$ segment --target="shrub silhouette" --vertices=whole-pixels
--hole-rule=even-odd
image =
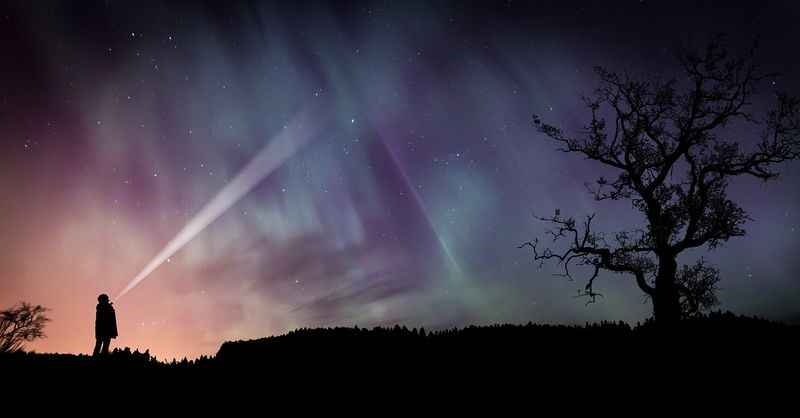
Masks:
[[[36,339],[45,337],[44,330],[45,325],[50,320],[45,314],[47,309],[39,305],[33,305],[22,301],[21,303],[6,310],[0,311],[0,353],[16,352],[23,349],[25,343],[30,342]]]

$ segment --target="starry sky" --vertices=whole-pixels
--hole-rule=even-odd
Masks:
[[[542,235],[545,227],[530,216],[555,210],[578,216],[597,211],[597,227],[610,232],[642,222],[628,204],[595,204],[583,186],[600,172],[592,162],[559,152],[531,127],[532,112],[569,130],[579,130],[588,116],[579,98],[598,84],[591,70],[596,64],[633,73],[675,74],[675,49],[686,44],[703,44],[713,33],[726,32],[732,45],[747,46],[754,37],[760,38],[759,63],[784,75],[762,89],[800,92],[795,40],[800,38],[800,7],[790,2],[641,2],[510,1],[246,2],[129,2],[85,1],[3,2],[0,13],[0,307],[24,300],[51,308],[47,337],[31,346],[39,351],[88,352],[93,345],[94,304],[99,293],[117,294],[198,211],[303,109],[322,111],[314,138],[116,304],[120,334],[114,345],[143,348],[165,358],[214,354],[221,341],[274,335],[300,326],[372,326],[399,323],[434,328],[503,322],[581,323],[598,320],[643,321],[652,309],[630,278],[602,274],[595,288],[606,296],[591,306],[573,296],[582,284],[553,277],[555,266],[538,269],[520,243]],[[783,320],[800,320],[800,164],[792,164],[772,183],[737,178],[730,192],[751,215],[747,235],[711,252],[695,251],[680,261],[703,255],[722,269],[721,308]],[[753,132],[730,126],[730,133],[749,142]],[[759,98],[753,104],[756,113],[767,109]]]

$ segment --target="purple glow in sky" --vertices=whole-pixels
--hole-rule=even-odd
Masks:
[[[760,36],[762,66],[785,74],[772,88],[800,92],[794,41],[800,37],[798,6],[791,4],[686,3],[626,1],[597,5],[566,1],[526,4],[522,2],[274,2],[64,2],[34,5],[22,2],[0,5],[0,44],[5,52],[0,72],[0,308],[25,300],[52,308],[48,337],[33,347],[39,350],[85,352],[91,348],[95,298],[101,291],[115,296],[255,157],[307,106],[321,106],[330,121],[309,120],[316,137],[281,160],[266,176],[183,247],[165,253],[164,263],[116,304],[121,338],[114,344],[148,348],[159,356],[176,357],[213,353],[223,340],[261,337],[304,326],[405,324],[430,328],[499,322],[580,322],[606,319],[635,321],[645,319],[651,310],[632,281],[605,274],[596,285],[606,298],[588,307],[572,297],[581,285],[550,276],[557,268],[538,269],[518,244],[543,233],[545,226],[532,220],[531,211],[550,214],[557,207],[576,216],[597,211],[597,226],[610,232],[640,221],[636,212],[623,205],[597,205],[583,188],[599,168],[577,156],[560,153],[530,126],[532,112],[569,129],[579,129],[588,117],[579,96],[598,85],[591,68],[596,65],[632,72],[672,74],[675,48],[685,42],[702,43],[711,33],[727,32],[736,46]],[[779,319],[797,318],[800,308],[800,264],[797,257],[800,233],[800,166],[787,164],[780,180],[767,184],[745,179],[735,183],[730,192],[752,216],[747,236],[704,256],[722,268],[722,308]]]

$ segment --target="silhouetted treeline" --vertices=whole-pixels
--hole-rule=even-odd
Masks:
[[[603,322],[583,325],[505,324],[447,329],[432,331],[402,326],[366,328],[353,327],[303,328],[279,336],[223,343],[215,356],[167,361],[159,360],[145,352],[115,349],[110,355],[97,358],[86,355],[16,353],[0,356],[0,367],[10,365],[29,367],[132,370],[154,369],[167,370],[185,369],[200,370],[249,370],[253,368],[268,368],[273,371],[306,370],[332,367],[341,370],[405,370],[423,367],[489,368],[500,367],[510,371],[515,367],[558,367],[562,365],[633,364],[640,360],[653,360],[700,364],[735,359],[737,365],[747,362],[797,361],[800,344],[800,327],[757,318],[716,312],[683,322],[677,330],[665,331],[650,321],[632,326],[623,322]]]
[[[529,323],[524,325],[501,324],[488,326],[472,326],[434,331],[397,326],[389,328],[377,327],[372,329],[339,327],[333,328],[300,329],[278,336],[246,341],[227,342],[223,344],[214,359],[215,363],[227,366],[258,366],[282,367],[287,360],[301,359],[305,362],[320,366],[346,362],[383,362],[389,358],[393,364],[406,364],[464,362],[473,365],[487,365],[503,363],[513,358],[519,363],[546,358],[556,361],[581,358],[594,362],[599,358],[611,356],[623,360],[660,354],[677,358],[687,356],[710,358],[768,350],[776,355],[800,348],[800,327],[752,317],[737,316],[731,313],[715,312],[682,322],[678,328],[666,331],[650,321],[632,326],[623,322],[604,322],[581,325],[553,325]]]

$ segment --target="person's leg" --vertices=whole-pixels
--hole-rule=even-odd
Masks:
[[[93,352],[93,356],[97,356],[100,352],[102,343],[102,339],[98,337],[96,339],[96,343]]]
[[[110,338],[106,337],[107,338],[103,338],[102,343],[103,343],[102,352],[104,354],[108,354],[109,350],[110,340]]]

